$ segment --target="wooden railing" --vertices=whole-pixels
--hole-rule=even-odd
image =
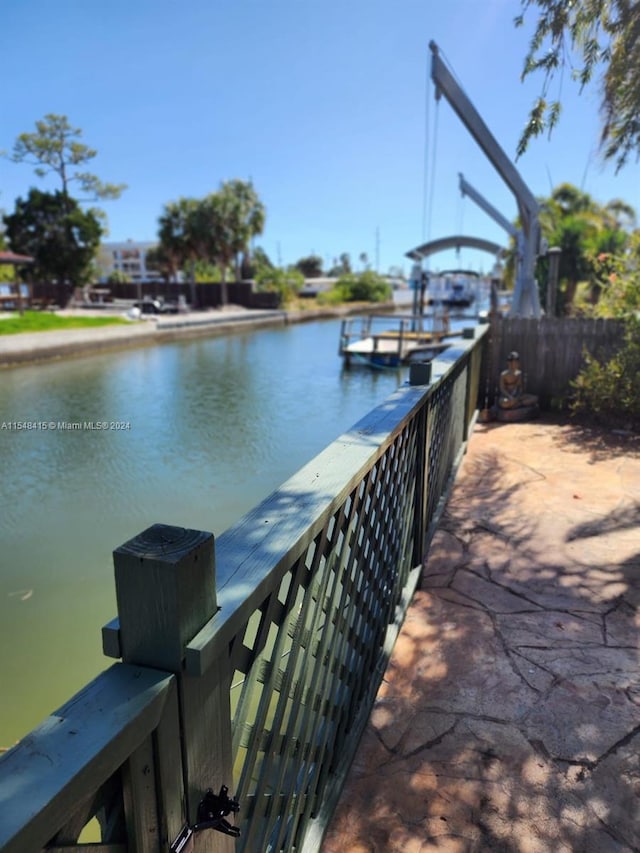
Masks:
[[[366,721],[396,637],[420,575],[420,567],[460,459],[475,412],[486,330],[456,343],[432,364],[431,384],[406,384],[214,542],[212,534],[156,525],[113,552],[119,617],[103,629],[104,652],[121,659],[0,759],[0,850],[4,853],[76,849],[93,829],[92,853],[147,851],[317,851]],[[201,823],[217,823],[227,833],[197,827]],[[237,797],[238,818],[223,785]],[[415,369],[413,381],[425,381],[425,370]],[[242,834],[235,840],[234,821]]]

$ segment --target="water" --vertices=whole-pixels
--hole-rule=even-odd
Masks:
[[[155,522],[211,531],[216,537],[406,380],[406,371],[357,368],[346,372],[338,355],[340,321],[335,320],[186,342],[3,371],[0,384],[0,422],[55,422],[56,429],[0,430],[1,487],[0,492],[0,714],[0,748],[10,746],[112,662],[102,656],[100,628],[116,614],[111,551]],[[121,429],[60,429],[58,423],[81,424],[120,424]],[[412,295],[400,292],[398,301],[406,313]],[[470,318],[452,318],[454,328],[470,324]]]
[[[0,657],[0,747],[9,747],[111,662],[102,656],[100,628],[116,614],[111,550],[154,523],[160,522],[221,533],[405,380],[403,371],[344,370],[337,354],[340,321],[328,321],[96,356],[5,371],[0,386],[0,422],[120,423],[121,429],[0,430],[2,485],[0,496],[0,618],[3,653]]]

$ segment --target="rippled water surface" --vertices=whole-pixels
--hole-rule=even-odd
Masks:
[[[101,653],[100,628],[116,614],[111,551],[156,521],[211,531],[218,535],[403,382],[403,372],[360,369],[344,372],[338,355],[339,321],[328,321],[96,356],[5,371],[0,382],[0,422],[118,422],[129,426],[121,430],[57,429],[22,431],[0,429],[2,484],[0,494],[0,629],[3,641],[0,659],[0,748],[11,745],[110,663]]]

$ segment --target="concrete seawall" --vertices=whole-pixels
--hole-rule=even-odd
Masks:
[[[306,311],[252,310],[229,308],[222,311],[163,316],[121,325],[6,335],[0,335],[0,367],[4,368],[108,351],[112,351],[203,337],[210,337],[236,333],[248,329],[276,327],[294,323],[309,322],[321,319],[339,318],[353,314],[390,311],[395,307],[390,303],[357,305]],[[78,311],[79,316],[87,316],[86,312]]]

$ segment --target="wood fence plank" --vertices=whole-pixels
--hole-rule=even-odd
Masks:
[[[43,848],[90,791],[98,788],[121,766],[158,724],[174,677],[168,673],[115,664],[59,709],[0,759],[0,847],[4,853],[22,853]]]

